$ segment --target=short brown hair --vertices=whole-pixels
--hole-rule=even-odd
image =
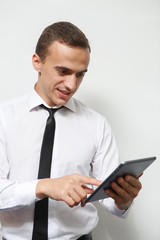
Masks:
[[[91,51],[90,46],[88,40],[83,32],[77,27],[71,23],[70,22],[66,22],[62,21],[64,22],[57,22],[45,28],[40,37],[37,43],[36,48],[36,53],[41,59],[43,61],[45,60],[48,50],[49,46],[55,41],[57,41],[61,43],[64,43],[71,46],[79,47],[84,48],[88,48],[90,52]]]

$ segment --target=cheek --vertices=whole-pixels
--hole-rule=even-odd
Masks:
[[[81,80],[80,78],[77,82],[77,88],[75,89],[78,89],[82,82],[83,78]]]
[[[53,89],[59,82],[58,76],[57,78],[54,74],[51,73],[53,72],[49,73],[48,72],[44,75],[44,79],[43,77],[44,81],[44,83],[49,87],[47,88]]]
[[[53,78],[49,75],[45,74],[44,76],[43,74],[43,81],[42,79],[43,88],[47,95],[52,93],[55,87],[55,82]]]

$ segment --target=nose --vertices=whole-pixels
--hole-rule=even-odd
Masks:
[[[72,91],[76,90],[77,86],[77,78],[75,74],[71,74],[73,75],[68,75],[65,81],[65,88],[70,91]]]

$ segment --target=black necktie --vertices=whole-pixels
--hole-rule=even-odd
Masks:
[[[39,170],[38,175],[38,179],[47,178],[51,177],[50,176],[51,165],[52,157],[52,153],[54,140],[55,130],[55,123],[54,114],[57,110],[61,109],[59,108],[53,109],[45,107],[44,105],[41,105],[42,108],[46,109],[49,113],[50,114],[47,120],[46,126],[44,134],[43,139],[41,150],[40,159]],[[48,240],[48,198],[43,198],[45,199],[40,200],[35,203],[34,222],[33,229],[32,240]]]

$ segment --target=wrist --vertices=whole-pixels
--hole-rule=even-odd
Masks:
[[[36,196],[38,199],[42,199],[46,197],[47,197],[46,188],[46,184],[48,180],[49,179],[40,179],[37,184],[36,189]]]
[[[133,201],[129,201],[129,202],[121,204],[119,204],[115,203],[115,205],[118,209],[122,210],[126,210],[132,205]]]

